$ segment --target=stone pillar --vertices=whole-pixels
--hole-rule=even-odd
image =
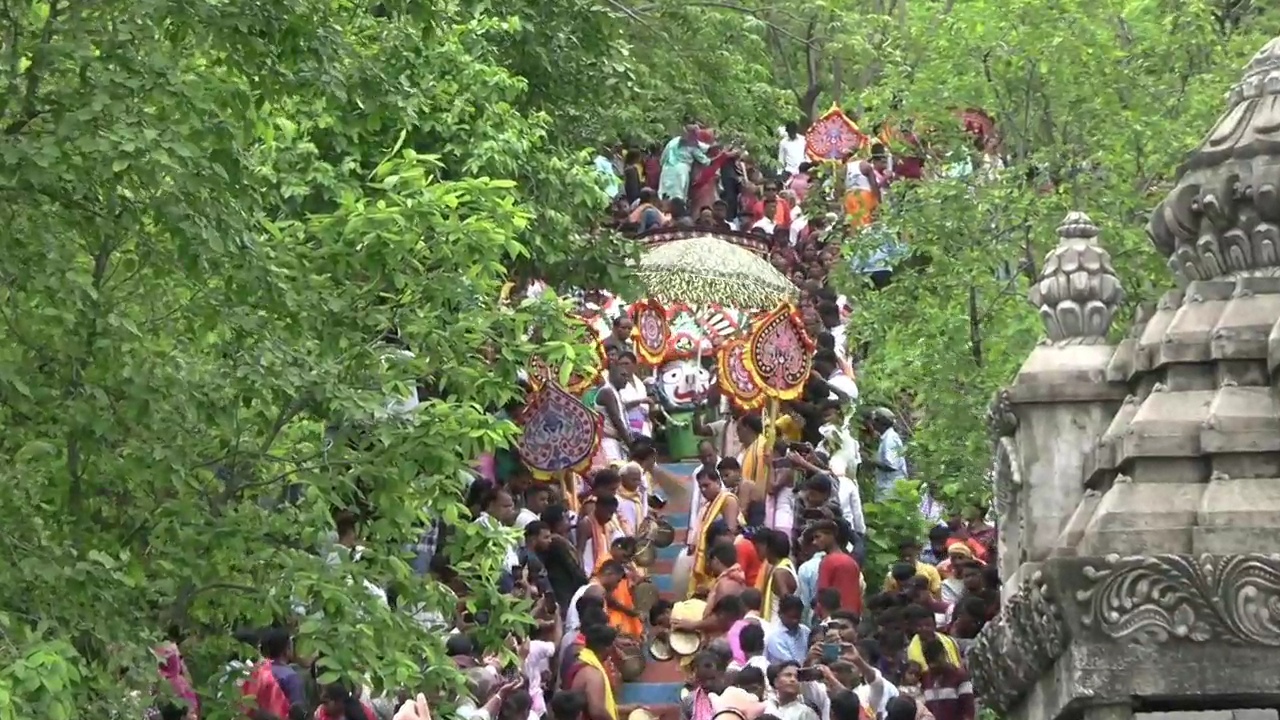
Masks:
[[[1005,399],[1017,421],[1013,436],[1018,468],[1016,498],[1005,502],[1017,519],[1016,546],[1007,548],[1015,555],[1001,558],[1006,587],[1017,586],[1016,567],[1041,561],[1049,556],[1061,531],[1085,494],[1085,461],[1128,392],[1126,384],[1108,380],[1108,369],[1116,347],[1107,338],[1115,312],[1124,294],[1106,251],[1097,244],[1098,229],[1084,213],[1071,212],[1058,228],[1059,245],[1047,255],[1039,280],[1030,290],[1030,300],[1043,319],[1048,337],[1027,357]]]

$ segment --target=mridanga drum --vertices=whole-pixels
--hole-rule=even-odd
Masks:
[[[665,637],[654,637],[649,644],[649,654],[656,660],[660,662],[670,660],[674,655],[669,643]]]
[[[617,652],[619,659],[619,669],[623,682],[633,682],[642,675],[647,663],[643,644],[640,638],[629,636],[623,636],[618,638],[616,645]]]
[[[644,568],[652,567],[656,560],[656,548],[650,541],[642,540],[633,558],[633,562],[639,567]]]

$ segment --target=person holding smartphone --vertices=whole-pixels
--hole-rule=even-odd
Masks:
[[[821,670],[814,668],[801,669],[798,664],[792,661],[772,664],[766,674],[768,682],[774,691],[774,697],[766,703],[765,713],[776,717],[780,720],[819,720],[817,713],[804,702],[801,695],[801,683],[806,681],[802,676],[811,677],[816,670],[820,678]]]

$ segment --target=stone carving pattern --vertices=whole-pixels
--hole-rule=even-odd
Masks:
[[[968,654],[967,660],[975,690],[984,706],[1002,714],[1010,709],[1060,657],[1068,644],[1068,629],[1061,610],[1044,575],[1038,571],[1004,604],[998,617],[983,630]]]
[[[1112,266],[1109,253],[1094,242],[1099,230],[1083,212],[1070,212],[1058,228],[1059,245],[1047,255],[1039,279],[1030,289],[1029,300],[1037,309],[1044,323],[1049,341],[1060,344],[1091,344],[1105,341],[1117,309],[1124,298],[1124,292]]]
[[[1172,555],[1130,557],[1108,556],[1102,566],[1085,566],[1084,578],[1092,586],[1076,592],[1076,600],[1089,605],[1081,622],[1113,639],[1124,639],[1146,644],[1160,644],[1176,640],[1199,642],[1213,641],[1280,647],[1280,555],[1249,554],[1221,556],[1206,555],[1199,557]]]
[[[1228,108],[1199,146],[1188,156],[1185,173],[1152,214],[1147,229],[1150,240],[1167,258],[1170,269],[1185,280],[1203,280],[1244,275],[1280,275],[1280,182],[1280,60],[1280,37],[1268,42],[1247,65],[1241,80],[1228,95]]]
[[[1023,481],[1020,466],[1020,460],[1015,437],[1019,421],[1013,410],[1009,391],[1003,388],[995,397],[988,409],[987,420],[988,431],[993,443],[993,461],[990,475],[997,518],[997,525],[1001,530],[999,537],[1001,558],[1006,558],[1014,563],[1010,566],[1016,568],[1023,560],[1021,537],[1024,526],[1023,513],[1019,511],[1018,502]]]

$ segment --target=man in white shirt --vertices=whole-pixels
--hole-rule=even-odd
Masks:
[[[800,165],[807,160],[805,149],[806,143],[804,135],[800,133],[797,124],[789,121],[784,128],[778,150],[778,162],[780,171],[792,176],[799,172]]]
[[[823,349],[814,354],[813,369],[821,377],[825,379],[830,390],[830,399],[843,403],[855,403],[859,396],[859,391],[855,381],[841,371],[839,361],[835,351]]]

